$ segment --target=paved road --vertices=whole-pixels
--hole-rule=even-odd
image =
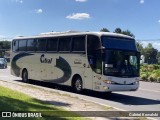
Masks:
[[[160,83],[156,83],[140,82],[140,87],[138,91],[132,92],[113,92],[113,94],[111,95],[104,96],[103,94],[101,97],[100,93],[94,92],[93,91],[90,95],[89,92],[85,92],[83,95],[73,94],[75,93],[70,93],[67,91],[64,92],[68,92],[66,93],[71,94],[80,98],[93,101],[98,103],[108,105],[121,109],[129,111],[160,111]],[[6,68],[8,69],[0,69],[0,80],[7,80],[19,82],[20,78],[15,77],[11,75],[10,76],[10,72],[9,68],[11,67]],[[48,89],[52,89],[54,88],[50,88]],[[38,83],[37,85],[39,85]],[[45,85],[44,87],[46,87]]]

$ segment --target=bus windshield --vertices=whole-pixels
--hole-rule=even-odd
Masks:
[[[101,37],[102,41],[102,44],[105,48],[110,49],[115,49],[128,50],[137,51],[136,44],[135,45],[135,40],[130,38],[116,37],[107,36],[103,36]]]
[[[119,77],[139,77],[139,53],[137,51],[135,52],[126,51],[122,50],[114,50],[116,49],[112,50],[111,49],[109,50],[105,50],[104,65],[104,75]]]

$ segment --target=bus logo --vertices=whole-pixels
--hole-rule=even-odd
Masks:
[[[42,54],[40,58],[40,62],[42,63],[46,63],[51,64],[52,62],[52,58],[48,59],[47,57],[46,59],[44,54]]]

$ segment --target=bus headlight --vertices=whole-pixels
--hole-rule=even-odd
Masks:
[[[139,84],[139,81],[137,81],[132,84],[136,85]]]
[[[114,84],[115,83],[109,80],[103,80],[104,83],[110,84]]]

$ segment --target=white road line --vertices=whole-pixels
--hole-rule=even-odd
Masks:
[[[159,90],[156,90],[144,89],[139,88],[139,90],[145,91],[156,92],[160,92]]]

